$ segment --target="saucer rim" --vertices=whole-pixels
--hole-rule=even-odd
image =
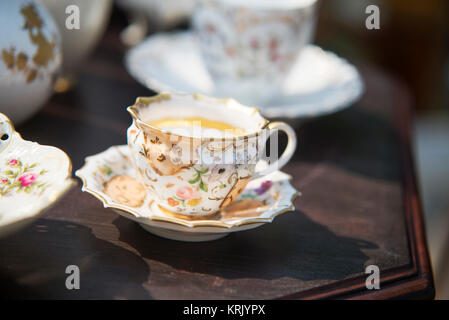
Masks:
[[[79,178],[82,182],[82,186],[81,190],[92,195],[103,203],[104,208],[109,208],[114,210],[119,210],[128,214],[132,215],[131,219],[139,223],[149,224],[148,221],[152,221],[173,224],[179,226],[191,228],[203,228],[207,227],[216,228],[223,228],[228,230],[246,225],[272,223],[276,217],[284,213],[294,211],[295,209],[294,201],[302,194],[295,188],[290,184],[291,176],[286,180],[292,193],[289,201],[290,205],[274,213],[268,218],[250,218],[232,224],[221,221],[195,220],[186,220],[165,216],[160,216],[142,217],[137,211],[130,207],[125,205],[113,203],[107,200],[99,193],[87,185],[87,178],[83,175],[83,171],[87,169],[88,162],[92,160],[92,158],[104,153],[110,152],[110,150],[117,150],[119,153],[124,154],[119,150],[127,148],[129,147],[126,145],[114,145],[99,153],[86,157],[84,165],[75,172],[75,176]]]
[[[271,104],[267,106],[257,106],[263,117],[294,119],[308,119],[328,115],[342,111],[350,107],[360,100],[366,90],[365,84],[361,75],[357,67],[344,58],[331,51],[323,49],[322,47],[315,44],[309,44],[306,46],[318,49],[328,57],[332,57],[339,60],[341,64],[351,68],[356,75],[353,80],[340,86],[344,91],[349,91],[345,87],[352,83],[351,88],[351,93],[339,103],[332,103],[330,108],[328,104],[318,103],[319,108],[304,108],[300,102],[291,102],[285,101],[278,104]],[[152,34],[127,51],[124,58],[124,64],[129,74],[137,81],[149,89],[158,93],[168,92],[181,93],[191,93],[200,92],[200,94],[213,96],[217,93],[213,90],[208,92],[200,89],[190,92],[179,90],[159,80],[154,76],[145,77],[141,69],[136,67],[132,61],[131,57],[141,49],[147,47],[151,41],[177,36],[194,37],[193,31],[189,30],[177,30]],[[286,94],[282,96],[288,97]]]

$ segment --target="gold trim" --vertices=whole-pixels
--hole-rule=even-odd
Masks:
[[[136,124],[136,125],[148,128],[159,133],[177,137],[182,139],[183,138],[194,139],[202,141],[234,141],[235,138],[239,140],[257,137],[262,130],[266,129],[270,122],[270,121],[263,117],[260,113],[259,109],[255,107],[251,107],[243,105],[236,100],[231,98],[217,98],[204,95],[197,93],[190,94],[162,92],[152,97],[138,97],[134,105],[127,107],[127,110],[131,115]],[[139,116],[139,109],[144,103],[148,107],[153,103],[155,103],[171,99],[172,95],[180,97],[191,97],[195,100],[205,100],[209,99],[222,102],[227,108],[231,108],[229,104],[233,103],[240,108],[248,109],[252,111],[251,116],[258,114],[264,121],[256,132],[235,137],[213,138],[193,138],[189,136],[179,135],[152,125],[141,120]]]
[[[163,206],[157,205],[158,206],[160,211],[171,216],[176,218],[181,219],[192,221],[196,221],[200,220],[209,219],[219,215],[220,211],[215,212],[211,214],[199,216],[191,216],[179,213],[173,212],[162,207]]]
[[[289,206],[275,213],[269,218],[249,218],[252,220],[246,220],[236,223],[231,224],[221,221],[194,220],[192,221],[182,220],[178,218],[156,216],[156,215],[149,217],[142,217],[137,211],[126,206],[109,202],[99,193],[88,187],[86,178],[82,174],[83,169],[87,168],[88,163],[93,156],[87,157],[84,165],[74,173],[83,182],[82,191],[89,193],[101,201],[104,207],[115,209],[129,213],[133,215],[139,223],[145,223],[145,220],[152,220],[152,221],[168,223],[179,225],[191,228],[210,227],[214,227],[230,229],[235,227],[263,223],[272,223],[275,218],[284,213],[296,210],[295,209],[294,202],[300,194],[290,183],[290,188],[295,191],[291,197]],[[110,149],[119,150],[119,146],[113,146],[101,153],[107,153]]]

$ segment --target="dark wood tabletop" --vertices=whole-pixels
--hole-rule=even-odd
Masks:
[[[304,299],[327,298],[371,299],[404,298],[434,298],[434,289],[410,149],[411,102],[407,92],[400,82],[378,70],[362,64],[360,68],[366,84],[366,93],[361,101],[347,110],[334,115],[308,121],[296,128],[300,143],[295,155],[284,171],[293,176],[293,185],[304,194],[295,201],[296,211],[283,214],[272,223],[253,230],[235,233],[217,241],[202,243],[178,242],[157,237],[145,231],[137,224],[107,209],[94,197],[81,191],[81,182],[29,227],[0,241],[0,295],[7,298],[118,299]],[[68,93],[55,95],[34,118],[16,129],[27,139],[59,147],[69,154],[75,171],[83,165],[85,157],[102,151],[110,146],[127,143],[125,133],[132,120],[125,109],[136,97],[154,95],[129,76],[123,65],[124,46],[120,44],[117,29],[110,28],[97,50],[81,69],[78,86]],[[82,287],[78,290],[66,290],[67,265],[77,265],[80,269]],[[367,290],[365,268],[376,264],[380,269],[381,290]]]

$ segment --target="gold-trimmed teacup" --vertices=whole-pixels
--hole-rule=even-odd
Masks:
[[[283,122],[270,122],[261,116],[258,109],[244,106],[232,99],[221,99],[195,94],[162,93],[150,98],[138,98],[133,106],[127,108],[134,120],[127,133],[128,142],[131,152],[131,160],[142,181],[154,196],[160,207],[176,215],[190,219],[194,219],[210,217],[237,198],[251,179],[266,175],[279,169],[287,163],[295,152],[297,140],[294,130]],[[288,138],[288,144],[281,157],[264,168],[260,168],[260,160],[265,158],[265,147],[268,137],[272,137],[270,145],[276,147],[274,134],[278,131],[284,131]]]

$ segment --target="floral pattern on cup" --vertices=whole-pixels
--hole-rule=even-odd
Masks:
[[[163,148],[158,144],[158,148],[151,148],[151,144],[156,141],[167,141],[162,134],[155,135],[158,139],[149,134],[145,145],[145,134],[134,129],[134,124],[128,132],[128,140],[131,150],[137,150],[132,154],[139,155],[133,159],[144,182],[150,189],[152,193],[162,200],[161,205],[165,203],[165,208],[180,214],[187,214],[191,212],[215,213],[219,207],[219,204],[224,202],[231,192],[238,180],[243,179],[254,173],[254,165],[223,165],[219,164],[207,166],[192,164],[188,165],[180,163],[174,164],[172,148],[180,148],[186,153],[187,146],[180,143],[176,145],[169,144],[171,148]],[[197,143],[193,161],[198,163],[201,153],[203,158],[213,158],[212,154],[219,152],[215,147],[209,149],[206,143]],[[254,151],[252,157],[256,157],[256,151]],[[228,153],[232,152],[233,148],[229,148]],[[178,188],[172,188],[174,184]],[[257,150],[254,143],[254,150]]]
[[[194,207],[200,204],[202,200],[202,195],[196,190],[190,187],[184,186],[186,187],[181,187],[177,189],[176,193],[177,194],[172,197],[174,198],[168,198],[167,200],[169,205],[174,207],[180,204],[184,207],[188,206],[193,207]]]
[[[243,2],[239,5],[233,4],[226,4],[226,1],[215,0],[203,1],[193,16],[193,25],[199,40],[199,44],[204,62],[216,86],[223,91],[241,99],[245,98],[244,91],[248,91],[247,94],[253,94],[257,91],[259,95],[275,96],[280,87],[298,56],[301,48],[311,40],[315,23],[315,7],[313,1],[307,6],[281,10],[276,9],[275,0],[271,9],[247,5]]]
[[[198,169],[194,168],[193,169],[195,172],[193,177],[188,182],[191,184],[196,185],[197,190],[201,190],[205,192],[209,191],[208,190],[208,183],[203,180],[203,176],[207,174],[209,170],[209,168]]]
[[[6,196],[20,192],[31,193],[33,192],[40,193],[44,192],[47,186],[47,182],[41,182],[39,178],[48,172],[44,169],[40,170],[39,172],[35,172],[34,170],[38,165],[38,163],[26,164],[22,163],[19,159],[13,158],[5,162],[6,169],[0,171],[0,196]]]

